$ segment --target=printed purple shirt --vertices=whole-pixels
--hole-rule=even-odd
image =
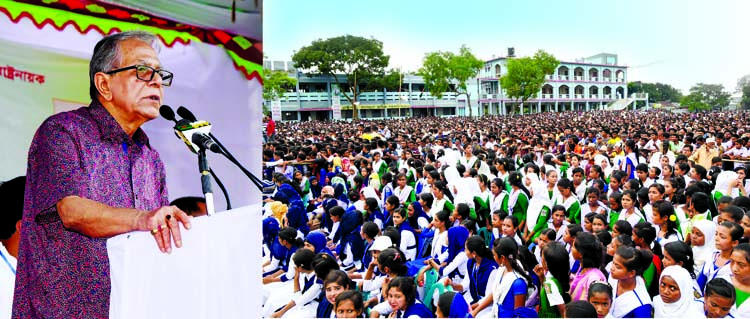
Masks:
[[[164,167],[156,150],[151,148],[146,133],[139,128],[131,139],[103,106],[97,100],[87,107],[51,116],[40,126],[32,142],[28,156],[27,183],[12,318],[108,318],[110,293],[109,262],[106,247],[106,238],[92,238],[64,228],[54,205],[66,196],[73,195],[97,201],[110,206],[152,210],[168,204]]]

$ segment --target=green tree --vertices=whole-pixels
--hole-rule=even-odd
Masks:
[[[419,69],[417,74],[421,76],[425,83],[425,89],[440,100],[445,92],[452,92],[457,94],[457,96],[464,95],[467,97],[467,105],[469,109],[469,116],[473,116],[471,107],[470,98],[471,93],[467,89],[467,81],[471,78],[475,77],[484,64],[484,62],[473,55],[470,49],[463,45],[459,50],[458,55],[451,52],[443,52],[439,51],[426,54],[423,60],[423,66]]]
[[[744,109],[750,109],[750,83],[747,83],[742,89],[742,98],[740,104],[741,108]]]
[[[287,72],[278,70],[272,71],[268,69],[264,69],[263,76],[264,81],[263,84],[263,96],[264,100],[271,101],[284,96],[284,93],[292,89],[296,86],[297,80],[289,76]]]
[[[397,69],[392,69],[382,77],[375,77],[371,79],[366,85],[365,89],[378,90],[385,90],[393,92],[398,91],[401,87],[403,80],[404,75]]]
[[[296,86],[297,80],[289,76],[285,71],[264,69],[263,72],[263,97],[264,101],[263,108],[263,114],[269,114],[265,101],[272,101],[283,96],[285,92],[292,89]]]
[[[701,94],[694,92],[684,97],[680,102],[681,105],[687,107],[690,112],[695,112],[699,111],[710,110],[711,106],[704,102]]]
[[[742,76],[737,82],[736,91],[740,91],[744,89],[747,85],[750,85],[750,74],[749,74]]]
[[[345,35],[324,40],[320,39],[314,41],[308,46],[303,47],[292,56],[292,60],[297,68],[307,70],[309,74],[321,74],[333,77],[337,85],[341,88],[343,83],[347,84],[348,89],[340,91],[351,105],[354,119],[358,119],[357,103],[360,92],[359,83],[368,83],[374,78],[383,77],[385,68],[389,65],[389,56],[384,54],[382,48],[382,42],[372,38],[370,39],[349,35]]]
[[[510,113],[515,113],[517,107],[522,108],[524,103],[528,100],[536,97],[542,86],[546,82],[545,75],[554,73],[560,62],[552,55],[542,50],[538,50],[533,57],[513,58],[509,59],[507,65],[507,74],[500,78],[500,83],[507,96],[513,99],[517,102],[520,100],[520,105],[514,105]]]
[[[649,98],[647,99],[652,103],[665,101],[680,102],[683,97],[682,93],[677,89],[668,84],[658,83],[646,83],[638,81],[628,83],[628,93],[648,93]]]
[[[690,89],[690,95],[695,95],[694,98],[700,97],[699,101],[706,104],[712,109],[716,108],[721,109],[729,105],[731,95],[724,91],[723,85],[717,84],[710,84],[698,83]]]

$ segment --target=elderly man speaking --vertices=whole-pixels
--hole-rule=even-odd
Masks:
[[[133,231],[150,231],[158,248],[165,253],[181,246],[180,223],[189,230],[191,221],[185,213],[168,203],[164,166],[141,126],[158,116],[164,88],[171,85],[173,74],[162,68],[157,55],[158,41],[154,35],[134,30],[108,36],[96,43],[89,70],[91,105],[76,110],[54,115],[45,120],[36,133],[28,154],[27,183],[13,309],[13,318],[102,318],[108,316],[110,291],[109,264],[106,246],[106,238]]]

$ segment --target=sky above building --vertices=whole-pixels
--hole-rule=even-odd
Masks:
[[[570,61],[604,52],[618,54],[618,64],[628,66],[628,81],[660,82],[672,85],[686,93],[696,82],[722,84],[728,92],[734,92],[739,77],[750,73],[750,43],[747,39],[750,28],[750,1],[742,0],[640,0],[618,1],[584,0],[487,1],[471,0],[455,1],[437,0],[427,1],[382,0],[376,1],[327,0],[312,1],[290,0],[270,0],[264,2],[263,19],[264,54],[268,59],[290,61],[294,52],[316,40],[348,34],[381,40],[385,54],[390,55],[390,67],[414,72],[420,67],[425,53],[436,51],[457,51],[464,43],[479,58],[485,60],[507,55],[507,47],[515,47],[516,56],[532,55],[539,49],[547,51],[562,61]]]

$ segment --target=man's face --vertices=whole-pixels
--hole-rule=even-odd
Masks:
[[[689,147],[683,147],[682,152],[682,154],[688,156],[688,158],[691,154],[692,153]]]
[[[115,114],[116,118],[131,122],[145,122],[159,116],[159,108],[162,102],[163,92],[162,79],[158,74],[154,74],[152,80],[148,82],[137,78],[135,69],[114,73],[108,76],[109,93],[102,94],[102,99],[111,102],[116,107]],[[132,39],[120,42],[119,47],[121,59],[112,69],[118,69],[136,65],[146,65],[158,70],[161,66],[157,53],[153,48],[143,41]]]

